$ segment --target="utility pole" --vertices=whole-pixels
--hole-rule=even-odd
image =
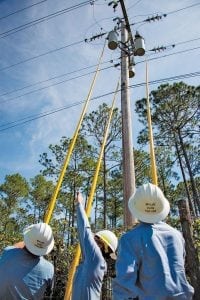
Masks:
[[[108,46],[110,50],[115,50],[117,47],[121,49],[121,100],[122,122],[122,141],[123,163],[123,189],[124,211],[124,224],[125,228],[130,228],[136,221],[136,219],[132,217],[128,207],[128,203],[129,199],[135,190],[135,173],[133,152],[132,131],[131,110],[130,105],[129,82],[129,78],[135,76],[135,72],[134,67],[135,63],[134,60],[134,56],[143,56],[145,53],[144,40],[137,31],[133,39],[127,13],[123,0],[117,1],[112,1],[107,5],[112,5],[114,10],[116,9],[116,5],[120,2],[121,7],[123,14],[123,18],[115,18],[114,21],[117,21],[118,27],[115,27],[114,30],[110,31],[107,38],[108,40]],[[121,28],[121,41],[118,41],[118,32]]]
[[[123,162],[123,187],[124,209],[124,224],[125,228],[129,227],[137,220],[133,219],[128,207],[128,201],[130,197],[133,193],[135,189],[135,179],[134,160],[133,153],[132,130],[131,114],[130,103],[130,94],[128,86],[129,86],[129,80],[128,69],[129,63],[128,59],[127,50],[125,46],[128,40],[128,33],[124,22],[122,20],[121,25],[121,41],[122,45],[121,56],[121,100],[122,122],[122,140]]]

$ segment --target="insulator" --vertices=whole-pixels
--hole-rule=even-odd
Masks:
[[[129,59],[129,65],[131,66],[135,66],[135,62],[133,54]]]

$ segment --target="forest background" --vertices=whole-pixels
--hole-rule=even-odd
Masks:
[[[96,63],[105,41],[106,34],[99,38],[93,38],[114,29],[118,16],[123,17],[119,4],[115,9],[110,1],[50,0],[37,1],[27,0],[0,0],[0,55],[1,120],[0,129],[0,207],[1,214],[0,229],[0,252],[6,246],[22,239],[22,230],[26,225],[43,220],[63,163],[75,125],[80,115],[81,106],[96,68]],[[199,255],[200,233],[199,216],[200,212],[199,141],[199,41],[198,30],[199,18],[198,7],[200,3],[195,0],[170,0],[166,1],[154,0],[126,0],[125,2],[133,35],[137,29],[145,39],[146,55],[148,62],[151,93],[150,98],[157,170],[158,174],[158,183],[171,203],[170,215],[167,222],[182,231],[186,240],[187,255],[186,260],[187,275],[191,283],[200,282],[198,253]],[[56,269],[55,299],[62,299],[77,239],[74,199],[77,190],[82,190],[86,203],[89,195],[109,111],[110,104],[120,72],[120,47],[113,52],[106,46],[104,57],[94,94],[84,121],[57,199],[56,206],[50,223],[53,229],[56,243],[54,251],[49,258],[53,261]],[[93,205],[91,223],[94,231],[104,228],[111,228],[119,236],[126,230],[123,226],[123,217],[121,125],[121,101],[117,101],[105,149]],[[136,182],[136,187],[151,180],[150,171],[149,147],[146,110],[145,87],[145,57],[136,57],[135,76],[129,83],[130,92],[134,147],[133,151]],[[190,214],[184,219],[180,214],[179,204],[181,199],[186,199]],[[188,230],[185,234],[185,224]]]
[[[200,167],[199,160],[199,87],[191,86],[179,81],[179,83],[161,85],[150,94],[152,122],[154,134],[155,152],[159,185],[170,202],[171,210],[168,222],[177,229],[182,230],[178,207],[179,200],[186,199],[190,211],[192,239],[189,246],[194,246],[195,250],[199,255],[200,243],[200,205],[199,201],[200,183],[199,171]],[[74,201],[77,190],[81,190],[86,201],[89,195],[98,157],[102,143],[110,109],[104,102],[96,110],[86,114],[66,173],[57,199],[56,206],[50,223],[53,229],[55,237],[55,248],[50,258],[54,263],[56,270],[56,282],[54,290],[55,299],[63,299],[66,281],[77,242],[75,205]],[[40,173],[28,181],[19,173],[6,176],[4,183],[0,185],[0,208],[1,212],[0,233],[0,247],[1,251],[7,244],[12,244],[22,239],[21,233],[24,227],[32,223],[43,221],[47,208],[52,196],[64,160],[71,141],[70,137],[62,137],[59,144],[49,145],[49,151],[40,155],[39,160],[41,167]],[[91,221],[93,230],[96,231],[103,228],[108,228],[115,231],[119,237],[124,231],[123,222],[122,151],[121,147],[122,123],[121,112],[115,107],[108,138],[106,142],[100,173],[93,203],[93,211]],[[150,157],[148,151],[144,151],[149,142],[148,137],[146,98],[136,101],[136,112],[141,123],[142,128],[138,136],[138,148],[133,148],[136,187],[146,182],[151,182],[150,167]],[[189,274],[195,270],[188,262],[187,269]],[[197,255],[196,265],[199,264]]]

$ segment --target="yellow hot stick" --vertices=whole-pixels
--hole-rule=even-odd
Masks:
[[[147,106],[147,115],[148,121],[149,133],[150,151],[151,168],[152,182],[152,183],[156,185],[158,184],[157,179],[157,174],[156,163],[154,149],[153,134],[152,130],[151,115],[150,108],[149,95],[148,78],[148,66],[146,61],[146,88]]]
[[[91,86],[84,106],[82,112],[77,126],[73,137],[70,143],[68,151],[62,168],[57,184],[51,199],[50,202],[48,209],[45,215],[44,220],[45,223],[49,223],[50,220],[54,209],[58,193],[60,189],[66,170],[69,163],[72,152],[77,139],[80,128],[87,109],[92,93],[97,76],[99,72],[99,68],[103,55],[105,47],[105,43],[102,52],[100,56],[99,61]]]
[[[89,218],[91,212],[92,204],[96,187],[102,159],[106,142],[112,117],[116,96],[118,90],[119,82],[118,82],[111,108],[107,125],[106,127],[103,141],[96,168],[95,173],[93,180],[89,197],[86,209],[86,214]],[[80,246],[79,244],[76,249],[74,260],[72,262],[66,286],[66,288],[64,300],[70,300],[71,296],[73,280],[77,265],[78,265],[81,253]]]
[[[104,150],[108,135],[109,131],[110,124],[112,119],[113,111],[115,103],[116,96],[118,89],[119,85],[119,81],[115,92],[109,117],[105,132],[105,133],[102,145],[100,153],[99,158],[96,169],[92,184],[90,193],[87,206],[86,208],[86,212],[87,216],[89,216],[91,211],[93,199],[97,183],[99,171],[100,170],[101,162],[103,156]]]

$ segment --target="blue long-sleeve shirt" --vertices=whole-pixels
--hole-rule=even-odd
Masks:
[[[105,260],[102,255],[101,251],[95,240],[88,221],[86,214],[82,205],[79,202],[77,205],[77,222],[78,232],[81,249],[82,261],[77,268],[73,283],[72,294],[72,300],[99,300],[101,292],[102,284],[104,275],[107,270],[107,265]]]
[[[189,285],[185,276],[184,263],[185,250],[184,249],[184,240],[180,232],[163,222],[153,224],[141,223],[133,229],[126,233],[121,237],[119,245],[118,258],[116,264],[116,277],[113,281],[113,300],[122,300],[133,299],[137,297],[141,300],[191,300],[194,292],[193,287]]]
[[[45,293],[47,289],[51,287],[53,280],[54,273],[54,269],[53,265],[41,256],[41,257],[34,256],[25,249],[17,248],[12,246],[5,248],[0,259],[0,300],[38,300],[43,299]]]

